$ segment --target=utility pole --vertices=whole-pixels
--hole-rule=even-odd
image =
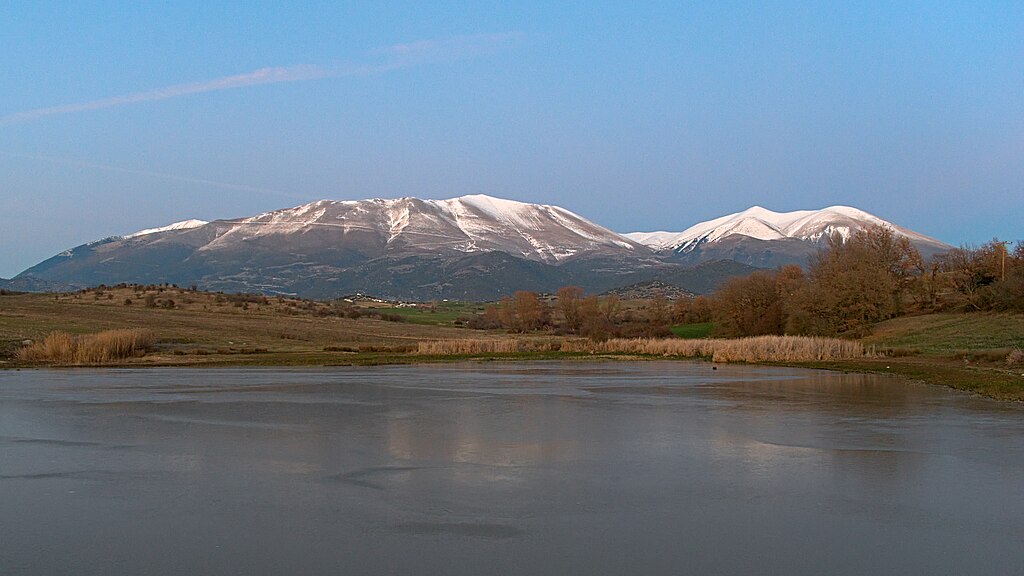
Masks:
[[[1002,247],[1001,254],[1001,280],[1005,282],[1006,276],[1005,277],[1006,270],[1006,258],[1008,249],[1007,248],[1008,241],[994,241],[994,244],[998,244]]]

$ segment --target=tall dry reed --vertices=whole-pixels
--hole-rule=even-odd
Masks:
[[[859,358],[869,355],[860,342],[831,338],[792,336],[759,336],[739,339],[613,339],[603,342],[594,342],[583,340],[572,340],[563,342],[561,350],[571,352],[618,353],[710,358],[715,362],[818,361]]]
[[[18,351],[17,355],[18,359],[27,362],[45,362],[59,364],[101,364],[142,354],[154,345],[156,336],[148,329],[123,329],[106,331],[95,334],[74,336],[64,332],[52,332],[42,340]]]
[[[419,341],[417,353],[424,355],[482,354],[487,353],[508,353],[546,351],[559,350],[560,344],[541,341],[534,341],[522,339],[457,339],[430,341]]]

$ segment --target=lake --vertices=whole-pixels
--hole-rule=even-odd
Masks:
[[[667,361],[486,363],[322,369],[173,369],[0,371],[0,575],[534,574],[1024,574],[1024,408],[885,377],[782,368]]]

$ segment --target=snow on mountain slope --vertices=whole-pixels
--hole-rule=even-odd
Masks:
[[[208,224],[208,222],[194,219],[187,220],[178,222],[165,226],[157,228],[147,229],[123,236],[123,238],[133,238],[167,231],[186,230],[196,228]]]
[[[788,212],[775,212],[755,205],[744,211],[696,224],[680,233],[660,232],[623,234],[625,237],[658,250],[689,251],[700,245],[714,243],[733,236],[744,236],[761,240],[775,240],[789,238],[815,242],[837,233],[845,239],[858,231],[873,225],[885,225],[914,242],[936,246],[945,246],[942,242],[888,222],[861,210],[845,206],[834,206],[818,210],[804,210]]]
[[[444,200],[423,200],[416,198],[352,200],[341,201],[321,200],[293,208],[278,210],[236,220],[223,220],[209,224],[216,229],[215,237],[197,250],[214,251],[262,238],[275,237],[285,242],[287,237],[317,233],[337,245],[357,246],[365,253],[406,251],[430,253],[500,251],[535,260],[556,263],[580,254],[598,252],[647,252],[646,248],[561,207],[526,203],[481,195],[471,195]],[[143,233],[192,228],[181,223]]]

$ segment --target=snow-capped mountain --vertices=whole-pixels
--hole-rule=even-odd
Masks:
[[[834,206],[818,210],[804,210],[788,212],[776,212],[757,206],[743,211],[696,224],[681,232],[642,232],[623,234],[628,238],[658,250],[669,250],[681,253],[690,252],[704,245],[720,242],[733,237],[740,237],[766,241],[772,241],[789,239],[818,243],[836,233],[846,240],[858,231],[876,225],[889,226],[896,234],[907,237],[914,244],[943,249],[949,249],[942,242],[888,222],[876,216],[855,208],[844,206]]]
[[[443,252],[465,253],[499,251],[532,260],[556,263],[584,254],[599,252],[646,251],[643,247],[566,209],[555,206],[532,204],[481,195],[471,195],[444,200],[424,200],[412,198],[342,201],[322,200],[293,208],[274,211],[243,219],[215,222],[216,237],[200,249],[209,250],[262,238],[282,239],[288,236],[310,234],[333,236],[338,243],[360,248],[368,253],[393,251],[438,253]],[[207,224],[200,221],[188,221],[197,224],[180,223],[166,227],[194,228]],[[129,237],[165,230],[157,229],[134,234]]]
[[[885,224],[911,239],[926,254],[949,248],[941,243],[853,208],[834,207],[821,210],[777,213],[759,207],[692,226],[681,233],[662,232],[621,235],[560,207],[474,195],[442,200],[409,198],[332,201],[324,200],[249,217],[213,221],[189,220],[83,244],[50,258],[0,285],[29,289],[51,290],[127,282],[196,285],[205,289],[241,292],[285,293],[322,298],[357,292],[407,299],[455,298],[480,300],[496,298],[522,289],[552,292],[565,285],[578,285],[593,293],[659,278],[698,293],[710,291],[722,279],[764,267],[806,263],[827,235],[837,233],[846,237],[871,224]]]
[[[44,286],[58,280],[76,287],[127,282],[193,284],[214,290],[276,292],[322,297],[358,292],[407,298],[449,297],[483,299],[501,296],[517,289],[554,290],[565,284],[583,283],[606,289],[614,286],[619,276],[658,263],[652,250],[563,208],[474,195],[442,200],[409,198],[334,201],[326,200],[243,218],[211,221],[190,220],[88,243],[61,253],[23,272],[18,278]]]

